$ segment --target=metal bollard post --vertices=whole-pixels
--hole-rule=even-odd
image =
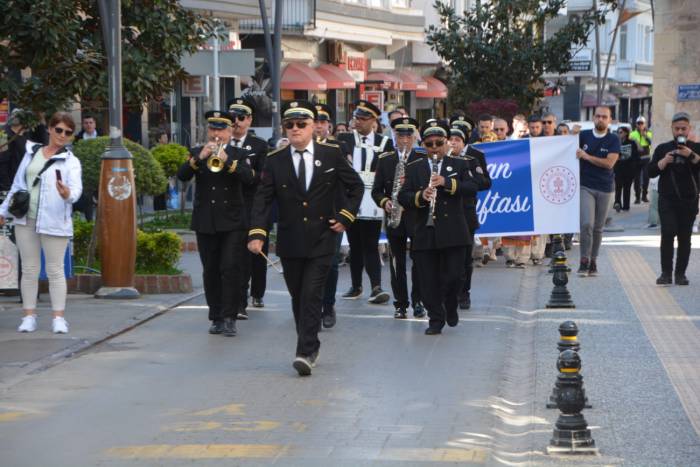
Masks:
[[[553,266],[554,272],[552,281],[553,280],[554,287],[551,293],[549,302],[546,304],[546,308],[575,308],[575,305],[569,292],[566,286],[568,282],[567,268],[566,261],[567,260],[566,255],[562,250],[556,253],[553,259],[554,264]]]
[[[556,422],[553,432],[553,436],[547,449],[547,454],[599,454],[587,423],[581,412],[585,405],[585,395],[583,389],[583,378],[580,374],[581,361],[577,352],[573,350],[565,350],[560,355],[558,363],[559,373],[556,384],[558,389],[557,402],[558,407],[561,412]]]
[[[560,340],[557,344],[557,347],[560,353],[568,350],[579,351],[580,347],[577,337],[579,331],[575,322],[571,321],[565,321],[559,325]],[[548,401],[545,407],[552,409],[556,409],[557,407],[558,388],[555,383]],[[585,408],[592,408],[585,394],[585,389],[583,389],[584,392]],[[557,368],[559,371],[559,359],[557,362]]]

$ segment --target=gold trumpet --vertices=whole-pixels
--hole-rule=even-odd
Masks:
[[[207,168],[213,173],[218,173],[224,169],[224,165],[227,159],[227,155],[225,153],[221,156],[227,143],[220,141],[220,138],[216,138],[215,143],[216,141],[217,146],[210,156],[207,160]]]

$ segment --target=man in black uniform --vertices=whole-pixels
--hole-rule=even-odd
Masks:
[[[364,267],[369,277],[372,289],[368,302],[375,304],[385,304],[391,296],[381,288],[381,266],[378,248],[382,222],[382,213],[376,208],[368,190],[361,204],[357,222],[348,231],[348,239],[350,246],[352,286],[342,297],[346,299],[358,299],[362,294],[362,272]],[[342,133],[337,136],[339,141],[344,141],[350,152],[353,167],[361,176],[368,187],[372,187],[373,172],[375,172],[379,154],[393,150],[392,138],[374,133],[373,128],[381,114],[381,110],[368,101],[360,100],[355,103],[356,108],[353,113],[355,128],[352,133]]]
[[[336,242],[336,250],[326,282],[324,292],[322,312],[322,325],[325,329],[334,327],[336,323],[335,298],[339,273],[340,250],[343,236],[338,234]],[[350,152],[345,143],[336,139],[332,134],[333,125],[330,106],[324,104],[316,104],[317,116],[314,125],[314,136],[317,142],[334,144],[339,145],[344,155],[349,155]],[[342,205],[344,193],[340,190],[337,190],[336,195],[336,201],[337,205]]]
[[[464,160],[446,155],[448,151],[447,141],[450,130],[446,123],[433,120],[421,129],[422,144],[427,149],[428,157],[418,159],[408,164],[405,182],[399,194],[399,201],[404,208],[414,210],[416,214],[412,246],[420,277],[421,298],[428,311],[429,326],[424,333],[428,335],[440,334],[445,323],[452,327],[458,325],[457,300],[463,274],[466,248],[472,241],[464,211],[464,197],[475,195],[479,185],[478,181],[471,176]]]
[[[394,296],[395,318],[405,320],[409,303],[407,280],[406,263],[407,244],[411,233],[412,221],[411,217],[412,211],[404,211],[398,204],[394,207],[394,200],[395,177],[400,158],[405,170],[405,165],[418,158],[425,158],[425,153],[416,151],[413,147],[415,143],[418,123],[415,119],[408,117],[400,117],[391,121],[391,127],[395,135],[397,150],[387,152],[379,156],[372,192],[372,196],[376,204],[386,211],[386,233],[390,249],[390,267],[392,291]],[[416,263],[412,264],[412,281],[411,300],[414,311],[414,316],[418,318],[425,316],[425,312],[420,301],[419,282]],[[401,209],[400,218],[400,223],[393,228],[390,224],[391,213],[396,208]]]
[[[234,118],[232,132],[231,145],[241,149],[241,161],[246,163],[252,170],[253,178],[251,182],[243,187],[243,194],[248,216],[250,218],[254,196],[260,181],[260,176],[269,148],[266,142],[257,136],[248,134],[249,129],[252,124],[255,110],[254,102],[247,97],[239,97],[232,100],[229,104],[229,111]],[[250,282],[250,294],[252,298],[252,306],[259,308],[264,307],[263,297],[265,292],[266,286],[267,263],[261,255],[253,255],[246,252],[246,257],[241,264],[243,270],[242,279],[240,283],[241,293],[241,302],[238,314],[238,319],[248,319],[246,308],[248,304],[248,288]],[[268,243],[266,240],[262,251],[267,255],[268,251]],[[267,228],[271,227],[271,220],[268,220]]]
[[[212,322],[209,333],[236,336],[236,320],[240,299],[240,288],[230,286],[241,282],[240,264],[248,253],[244,248],[248,221],[243,196],[243,185],[251,183],[252,175],[249,165],[239,162],[238,150],[228,145],[231,133],[232,115],[222,111],[210,111],[205,114],[208,124],[208,143],[201,147],[194,148],[190,160],[181,166],[177,175],[181,182],[196,178],[194,204],[191,227],[196,233],[198,248],[203,267],[203,278],[206,301],[209,308],[209,318]],[[219,158],[220,166],[212,162]]]
[[[268,235],[266,224],[272,204],[276,199],[279,209],[276,251],[282,262],[285,281],[292,299],[292,306],[298,337],[294,367],[302,377],[309,375],[317,360],[320,344],[318,337],[321,319],[321,307],[325,282],[336,250],[337,238],[354,220],[363,192],[363,183],[337,145],[316,142],[313,138],[313,122],[316,116],[316,109],[310,102],[294,101],[287,104],[283,113],[283,125],[291,144],[268,154],[260,186],[255,197],[248,247],[251,252],[257,254],[261,252],[264,240]],[[336,192],[341,186],[345,193],[344,204],[336,205]]]
[[[471,174],[478,174],[482,176],[477,179],[481,182],[478,189],[479,191],[491,189],[491,182],[483,152],[470,145],[465,144],[473,128],[463,116],[456,116],[451,119],[450,142],[452,155],[464,159]],[[463,283],[458,299],[460,309],[467,310],[471,308],[471,299],[470,295],[474,265],[472,256],[474,243],[474,236],[480,225],[476,211],[477,197],[475,193],[473,196],[465,196],[465,213],[467,220],[471,242],[466,248]]]

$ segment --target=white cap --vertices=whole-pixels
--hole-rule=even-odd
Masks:
[[[643,116],[639,116],[638,118],[637,116],[636,123],[642,122],[646,123],[646,118]]]

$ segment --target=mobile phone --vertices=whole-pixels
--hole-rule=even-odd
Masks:
[[[62,181],[62,178],[61,171],[58,169],[55,170],[56,176],[56,180],[58,181]]]

